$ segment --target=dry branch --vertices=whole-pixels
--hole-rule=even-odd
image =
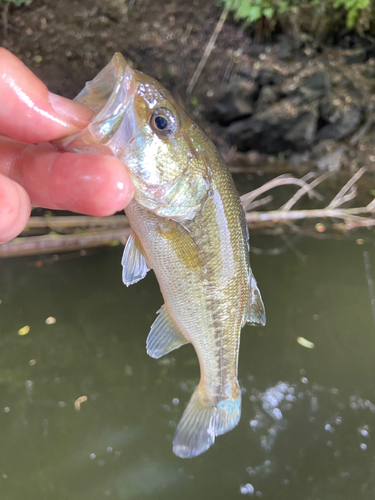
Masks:
[[[291,209],[299,200],[301,198],[306,194],[310,194],[308,193],[312,191],[311,190],[331,176],[332,174],[333,173],[329,172],[322,175],[309,184],[306,183],[305,185],[301,187],[302,188],[295,193],[295,195],[281,208],[285,211],[291,210]]]
[[[334,208],[340,206],[346,202],[347,201],[351,200],[355,196],[351,196],[348,198],[346,198],[347,193],[349,192],[354,185],[365,172],[366,171],[365,167],[362,167],[359,171],[354,174],[352,178],[348,181],[334,198],[329,205],[330,208]]]
[[[6,1],[3,5],[1,19],[2,17],[2,24],[3,34],[4,38],[6,38],[8,34],[8,14],[10,3],[10,1]]]
[[[350,229],[356,227],[370,227],[375,226],[375,199],[364,207],[348,208],[341,208],[346,203],[353,200],[357,193],[356,183],[367,170],[363,167],[355,173],[327,206],[319,209],[295,210],[290,210],[300,198],[306,194],[318,194],[312,189],[325,180],[331,175],[330,173],[324,174],[309,184],[304,181],[300,190],[285,204],[280,209],[264,212],[247,212],[246,217],[247,223],[251,225],[259,223],[265,225],[281,223],[283,224],[305,219],[323,219],[327,218],[336,219],[341,219],[345,224],[346,229]],[[269,190],[282,185],[293,178],[285,176],[281,176],[265,184],[259,190],[255,190],[246,197],[246,202],[251,200],[247,207],[251,206],[255,198]]]
[[[259,222],[286,223],[284,222],[306,219],[322,219],[326,218],[341,219],[347,223],[347,229],[358,227],[368,227],[375,226],[375,218],[361,216],[365,214],[373,215],[375,213],[366,207],[349,209],[330,209],[326,208],[320,209],[303,210],[287,211],[279,210],[264,212],[254,212],[246,213],[246,219],[248,224],[253,224]]]
[[[375,198],[365,206],[344,208],[346,203],[353,200],[357,192],[356,184],[366,170],[362,168],[353,175],[325,207],[301,210],[292,210],[296,203],[305,195],[321,202],[324,197],[314,189],[333,174],[326,173],[312,180],[312,173],[299,180],[289,175],[282,175],[265,184],[242,197],[243,204],[252,211],[246,213],[247,224],[253,229],[271,230],[276,234],[282,234],[284,225],[288,225],[289,229],[295,232],[301,231],[296,222],[303,220],[311,220],[320,221],[324,219],[330,219],[337,222],[325,223],[325,228],[331,227],[335,231],[344,231],[358,227],[375,227]],[[31,217],[25,233],[30,229],[59,231],[71,234],[44,234],[40,236],[20,237],[8,243],[0,244],[0,258],[4,257],[73,251],[103,246],[112,246],[117,242],[125,243],[130,233],[129,223],[127,217],[119,215],[105,218],[82,216],[58,217]],[[262,198],[258,198],[271,190],[288,185],[300,187],[293,196],[277,210],[259,211],[253,210],[273,201],[274,197],[268,194]],[[310,234],[314,230],[309,228]]]
[[[92,233],[88,233],[82,232],[73,234],[63,235],[50,234],[41,236],[31,237],[21,237],[0,245],[0,257],[6,257],[53,253],[57,253],[67,251],[73,251],[90,248],[105,246],[112,246],[116,240],[124,244],[130,234],[130,228],[124,228],[115,230],[103,230]]]
[[[315,197],[318,199],[322,200],[322,196],[314,191],[311,185],[307,184],[304,180],[295,178],[288,174],[284,174],[268,182],[259,188],[252,191],[241,197],[242,204],[245,210],[249,210],[253,208],[252,204],[255,199],[262,194],[270,190],[283,185],[296,185],[300,186],[305,190],[304,193],[308,194],[310,198]]]
[[[121,216],[100,217],[84,216],[62,216],[40,217],[33,216],[28,220],[27,228],[49,228],[55,230],[71,228],[87,227],[91,228],[93,227],[112,228],[129,227],[129,223],[127,218],[125,215]]]
[[[224,24],[230,9],[232,3],[228,2],[223,11],[212,35],[207,45],[203,55],[191,79],[187,88],[187,93],[190,94],[193,90],[207,61],[212,51],[215,44],[217,38]]]

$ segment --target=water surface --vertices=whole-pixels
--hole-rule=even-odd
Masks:
[[[365,500],[375,498],[375,452],[373,443],[375,428],[375,327],[363,254],[365,250],[375,268],[374,246],[338,241],[317,241],[308,239],[299,241],[297,254],[291,250],[278,256],[251,255],[252,265],[266,304],[268,324],[264,329],[245,326],[241,340],[239,377],[243,393],[243,415],[237,428],[220,438],[208,452],[193,460],[182,460],[172,454],[172,440],[176,425],[190,396],[198,381],[199,369],[194,349],[187,345],[157,361],[146,355],[145,343],[149,328],[162,301],[156,280],[151,272],[142,282],[127,288],[121,284],[121,249],[104,250],[90,256],[43,262],[41,268],[35,265],[37,258],[0,260],[0,500],[51,500],[208,499],[258,498],[277,500]],[[258,248],[273,246],[267,237],[252,237],[252,244]],[[313,350],[297,344],[297,337],[303,337],[316,345]],[[30,327],[28,335],[20,336],[17,330],[26,325]],[[78,412],[74,401],[86,395]],[[47,317],[57,318],[55,324],[46,324]]]

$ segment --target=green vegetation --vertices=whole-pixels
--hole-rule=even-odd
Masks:
[[[245,21],[246,24],[250,25],[255,23],[261,19],[265,19],[269,21],[271,25],[275,26],[283,16],[289,16],[294,19],[300,15],[301,11],[310,12],[314,18],[319,17],[319,18],[329,16],[333,13],[338,13],[342,12],[348,28],[355,28],[360,20],[361,15],[365,10],[370,10],[371,6],[371,0],[220,0],[220,4],[230,5],[230,11],[234,11],[236,19]],[[358,30],[362,29],[359,25]]]
[[[332,6],[337,9],[337,8],[344,7],[347,13],[346,22],[348,28],[353,28],[357,21],[359,15],[361,11],[370,6],[371,0],[336,0]]]
[[[22,5],[28,5],[33,1],[31,0],[0,0],[0,3],[7,4],[5,3],[13,4],[17,7],[21,6]]]

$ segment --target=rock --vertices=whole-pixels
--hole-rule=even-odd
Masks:
[[[287,159],[288,163],[296,167],[300,167],[301,165],[305,164],[310,161],[311,155],[310,151],[307,150],[303,152],[295,152],[289,155]]]
[[[293,48],[294,50],[293,42],[289,37],[285,36],[283,36],[282,38],[281,36],[280,44],[278,52],[278,58],[281,60],[292,60],[293,58]]]
[[[302,150],[311,145],[315,138],[316,134],[318,118],[317,106],[309,110],[305,110],[301,112],[299,118],[296,122],[287,133],[285,136],[286,141],[290,143],[292,149],[298,150]]]
[[[364,78],[370,79],[370,80],[375,78],[375,67],[371,66],[370,67],[366,67],[362,73],[362,76],[366,77]]]
[[[332,172],[340,170],[342,162],[343,157],[348,148],[344,144],[333,151],[327,154],[320,159],[316,163],[317,167],[321,170],[327,170]]]
[[[320,108],[320,129],[317,134],[317,139],[320,140],[332,139],[337,141],[345,138],[357,129],[363,119],[361,109],[355,103],[346,104],[340,99],[331,99],[328,101],[322,102]]]
[[[375,56],[375,44],[373,44],[368,47],[359,49],[360,50],[354,50],[353,53],[345,57],[345,62],[348,64],[354,64],[367,62],[367,61]]]
[[[267,85],[266,85],[261,88],[256,104],[256,112],[258,113],[263,111],[269,107],[271,105],[278,101],[279,97],[279,93],[275,90],[273,86]]]
[[[310,76],[305,78],[301,84],[296,88],[295,94],[303,97],[303,99],[306,103],[311,102],[318,99],[322,99],[330,93],[331,87],[331,81],[328,72],[324,71],[317,71]]]
[[[247,151],[253,149],[270,154],[276,154],[282,151],[289,150],[302,150],[311,145],[315,138],[318,116],[318,103],[302,104],[300,98],[286,98],[262,112],[256,114],[249,118],[232,124],[228,129],[229,139],[232,144],[237,146],[239,151]]]
[[[258,75],[256,79],[257,84],[261,87],[267,85],[281,85],[284,79],[283,75],[279,72],[273,68],[268,67],[270,68],[264,68],[260,69]]]
[[[321,128],[328,123],[334,123],[340,119],[342,115],[341,110],[343,106],[343,102],[339,99],[335,99],[335,98],[332,94],[324,97],[321,101],[319,105],[319,110],[320,128]]]
[[[327,155],[333,151],[337,146],[336,142],[332,140],[327,140],[323,141],[317,142],[312,146],[311,151],[311,158],[316,164],[319,160],[319,159],[326,155]]]
[[[355,64],[362,63],[366,62],[369,58],[367,55],[367,49],[360,49],[354,51],[349,55],[345,57],[345,62],[348,64]]]
[[[346,138],[354,132],[360,125],[366,112],[366,105],[369,101],[369,93],[362,92],[361,82],[354,82],[355,74],[350,71],[343,71],[338,67],[333,69],[320,61],[312,65],[289,64],[283,65],[280,71],[271,66],[261,68],[256,76],[254,68],[247,67],[247,77],[244,72],[240,79],[231,85],[213,105],[210,112],[210,118],[228,126],[229,141],[240,151],[256,150],[262,153],[275,154],[284,151],[300,153],[315,147],[317,141],[331,140],[336,142]],[[335,168],[339,168],[339,150],[336,156],[328,157],[327,161],[332,162]],[[327,151],[317,156],[317,161],[331,151]],[[323,160],[320,164],[323,170],[325,164]]]
[[[278,40],[279,44],[278,53],[278,59],[283,60],[290,61],[294,62],[296,58],[298,58],[300,54],[300,50],[302,43],[298,38],[288,35],[285,31],[285,33],[279,35]]]
[[[352,29],[345,28],[335,35],[334,36],[334,44],[345,50],[359,47],[363,47],[364,39],[357,33]]]
[[[298,73],[285,79],[282,85],[278,88],[279,94],[285,97],[300,96],[306,103],[311,102],[316,99],[321,99],[325,96],[330,93],[332,84],[330,76],[328,71],[319,70],[307,76],[304,76]]]
[[[258,93],[258,86],[252,81],[241,79],[228,86],[221,96],[211,104],[207,114],[209,119],[212,121],[217,121],[222,125],[228,125],[237,120],[250,116],[254,111],[254,100]]]
[[[318,98],[322,96],[326,95],[330,92],[331,88],[331,84],[330,77],[327,71],[317,71],[307,78],[303,84],[301,89],[303,94],[304,93],[311,98]]]

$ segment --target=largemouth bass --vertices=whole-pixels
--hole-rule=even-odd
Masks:
[[[155,271],[165,303],[159,311],[147,339],[147,351],[150,356],[158,358],[187,343],[192,343],[199,359],[201,374],[200,381],[178,425],[173,442],[174,453],[181,457],[193,457],[205,451],[214,443],[215,437],[225,433],[237,425],[241,411],[241,392],[237,377],[240,331],[246,322],[255,325],[265,325],[264,305],[249,263],[248,233],[243,207],[225,163],[213,144],[157,81],[131,68],[118,52],[112,60],[76,97],[76,101],[91,108],[95,114],[88,128],[61,141],[59,145],[69,151],[111,154],[120,159],[129,171],[135,187],[135,197],[126,210],[132,230],[123,254],[123,281],[128,286],[141,280],[151,268]]]

